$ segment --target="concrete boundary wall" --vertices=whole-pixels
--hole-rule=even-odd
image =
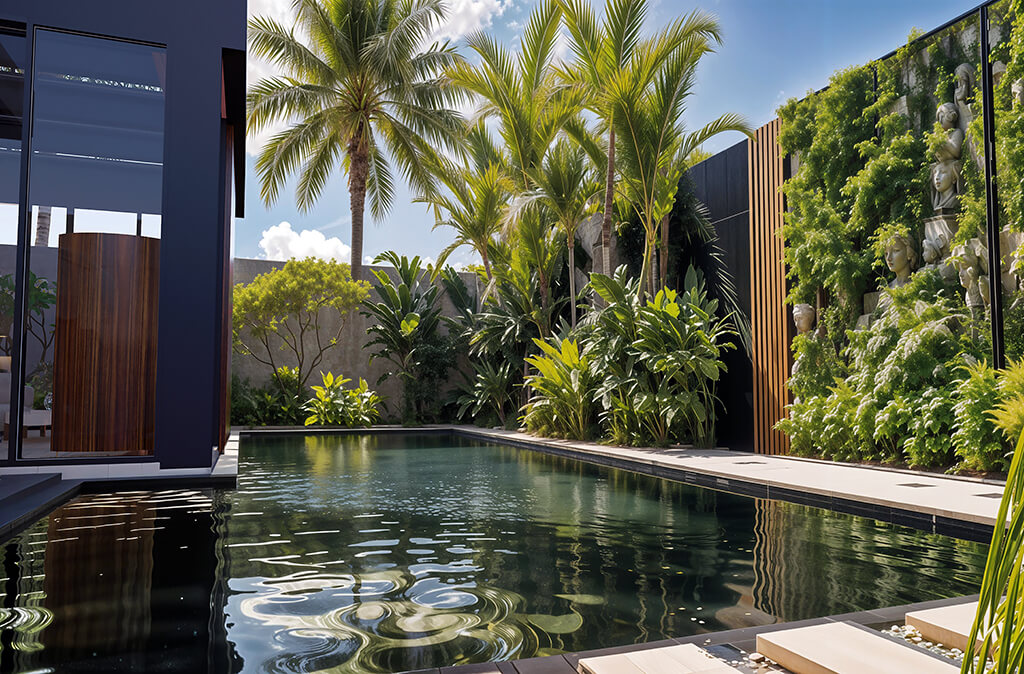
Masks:
[[[378,385],[377,380],[388,368],[389,363],[377,359],[371,364],[369,360],[370,351],[363,348],[370,339],[367,330],[372,323],[355,310],[346,317],[338,345],[328,350],[318,370],[344,376],[353,380],[348,386],[356,385],[360,377],[366,379],[371,388],[386,398],[389,413],[384,414],[385,418],[397,414],[401,408],[401,384],[393,377]],[[249,283],[258,275],[284,266],[285,261],[236,258],[233,265],[233,284]],[[257,385],[266,384],[270,378],[270,368],[249,356],[243,356],[237,353],[232,353],[232,373]],[[472,293],[479,297],[483,289],[479,285],[475,274],[471,272],[459,272]],[[338,329],[338,320],[324,311],[322,329],[332,336]],[[446,294],[442,293],[442,315],[452,317],[456,315],[454,307]],[[396,278],[393,267],[365,266],[367,277],[371,278],[370,269],[386,270],[392,278]],[[281,351],[281,364],[296,365],[293,360],[287,360],[288,352]],[[318,384],[320,380],[319,371],[314,371],[307,384]],[[376,293],[371,288],[370,299],[376,300]],[[307,348],[312,347],[311,341],[307,341]],[[454,379],[458,379],[458,374],[452,373]]]

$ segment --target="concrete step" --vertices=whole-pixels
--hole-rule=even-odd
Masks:
[[[941,674],[957,674],[961,669],[949,661],[921,649],[896,641],[870,629],[846,622],[835,622],[757,635],[757,651],[796,674]]]
[[[62,474],[58,473],[34,473],[18,475],[8,475],[0,476],[0,504],[9,499],[16,499],[22,494],[60,481]]]
[[[581,659],[576,670],[581,674],[735,674],[738,670],[715,658],[702,649],[692,644],[680,645]]]
[[[919,631],[924,639],[962,650],[966,650],[970,633],[978,607],[978,601],[951,606],[911,612],[906,614],[906,624],[915,628]],[[977,640],[977,646],[981,647],[981,641]]]
[[[0,499],[0,539],[6,538],[49,512],[56,507],[79,493],[82,485],[82,480],[62,480],[60,474],[40,474],[32,477],[44,478],[33,481],[17,480],[17,485],[12,482],[9,491],[3,492],[4,498]],[[13,478],[23,476],[4,476],[3,481]]]

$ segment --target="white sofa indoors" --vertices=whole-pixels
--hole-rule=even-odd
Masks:
[[[10,410],[11,379],[12,375],[10,372],[0,372],[0,417],[9,418],[7,414]],[[35,394],[32,386],[24,386],[24,394],[23,405],[26,411],[32,409]]]

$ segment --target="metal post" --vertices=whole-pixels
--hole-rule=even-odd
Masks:
[[[992,361],[995,368],[1002,369],[1005,365],[1003,326],[999,213],[996,178],[995,126],[992,73],[990,64],[989,23],[988,5],[983,5],[979,11],[980,26],[979,24],[982,70],[981,77],[983,106],[984,154],[987,221],[987,232],[990,296],[990,313],[992,344]]]
[[[22,418],[21,412],[24,404],[25,323],[27,304],[27,283],[29,264],[29,239],[31,232],[30,174],[31,164],[30,160],[32,140],[32,74],[34,70],[34,24],[30,23],[26,26],[25,39],[25,66],[23,70],[23,87],[22,128],[18,227],[15,278],[15,298],[12,328],[12,350],[10,408],[9,436],[5,439],[8,443],[7,461],[17,461],[21,440]]]

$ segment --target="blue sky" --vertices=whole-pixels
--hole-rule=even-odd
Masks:
[[[864,63],[902,45],[913,27],[929,30],[975,7],[978,0],[705,0],[698,2],[652,0],[647,26],[657,27],[698,7],[717,16],[723,30],[723,45],[701,63],[696,87],[686,115],[686,124],[694,129],[725,112],[739,112],[755,127],[771,120],[784,100],[824,86],[832,72],[849,65]],[[268,208],[260,199],[253,157],[261,139],[249,139],[246,166],[246,218],[237,220],[235,256],[277,259],[314,254],[347,258],[350,239],[350,219],[346,175],[337,171],[314,210],[300,214],[293,204],[294,185],[283,191],[276,204]],[[374,222],[367,213],[363,257],[371,257],[385,250],[433,258],[453,239],[445,227],[432,231],[433,219],[422,205],[411,203],[412,194],[401,185],[391,214],[382,222]],[[439,33],[460,43],[461,38],[475,29],[485,29],[514,49],[535,0],[449,0],[453,15]],[[269,15],[287,21],[289,0],[249,0],[250,15]],[[250,83],[272,72],[268,65],[249,59]],[[724,134],[706,148],[714,152],[741,140],[741,135]],[[451,257],[453,263],[473,262],[469,252]]]

